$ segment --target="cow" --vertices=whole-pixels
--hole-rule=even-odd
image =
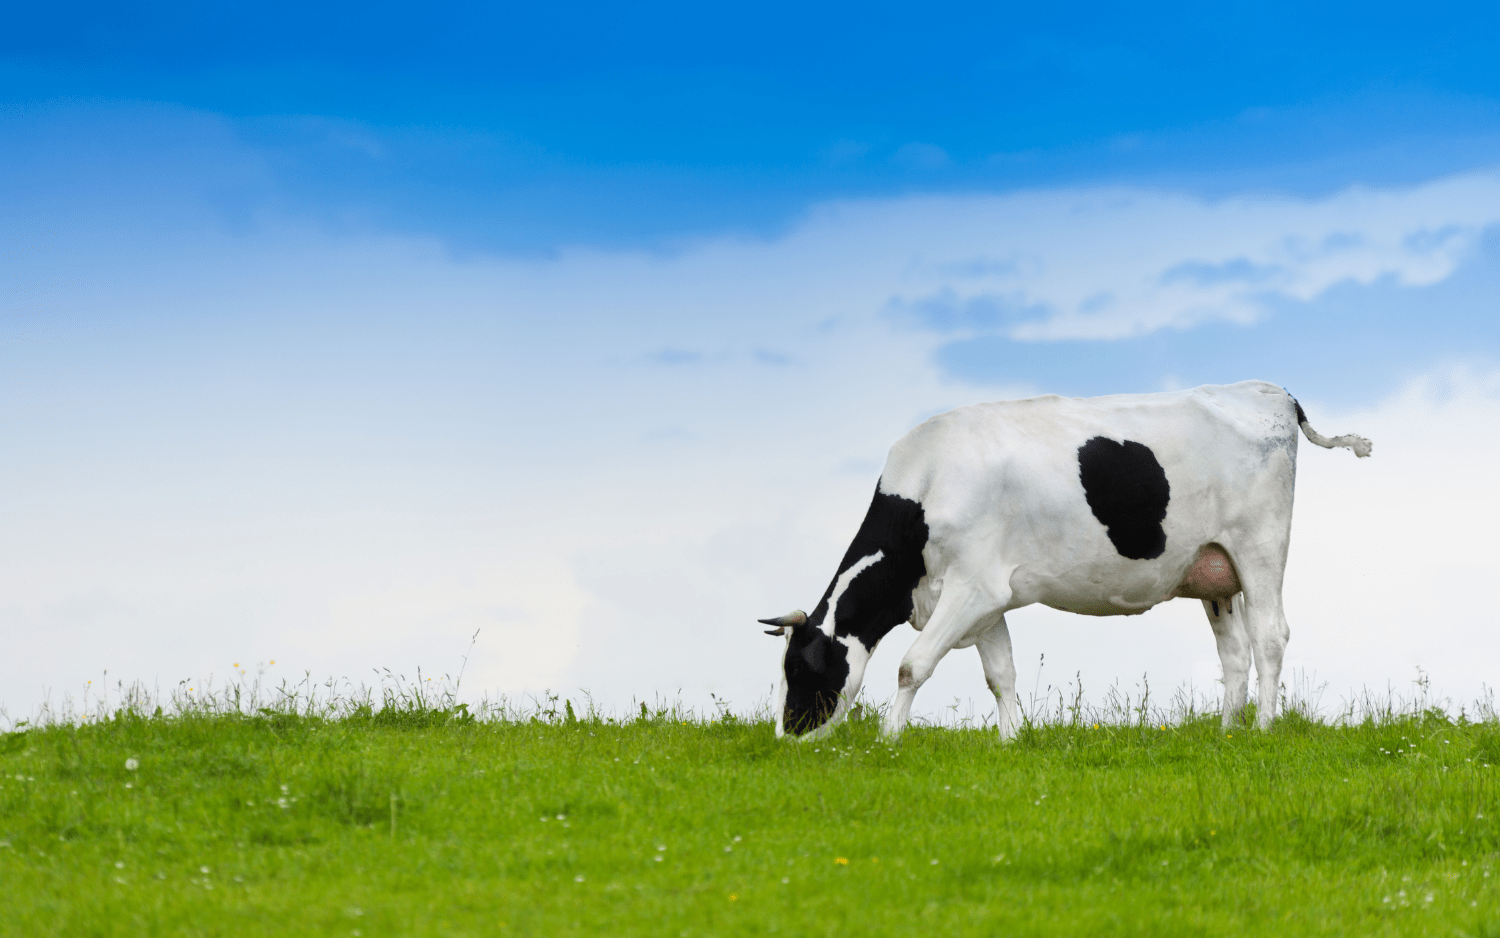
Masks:
[[[886,739],[900,737],[917,691],[949,650],[974,645],[999,708],[1000,739],[1013,738],[1022,722],[1006,612],[1036,603],[1087,616],[1136,615],[1176,596],[1201,600],[1217,643],[1224,679],[1223,724],[1232,726],[1246,704],[1252,654],[1258,677],[1258,726],[1267,729],[1275,716],[1280,671],[1289,629],[1282,609],[1282,584],[1290,536],[1298,429],[1314,444],[1370,456],[1371,442],[1354,434],[1325,439],[1311,427],[1301,406],[1286,390],[1267,382],[1248,381],[1172,392],[1067,399],[1055,395],[967,406],[928,419],[891,448],[868,511],[828,588],[810,615],[797,611],[761,622],[786,639],[776,703],[776,734],[818,739],[841,721],[860,688],[866,665],[880,640],[908,620],[919,634],[899,665],[897,695],[881,726]]]

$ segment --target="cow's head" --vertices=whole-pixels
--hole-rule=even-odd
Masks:
[[[777,736],[788,734],[806,738],[818,738],[826,734],[843,718],[850,702],[858,692],[869,654],[858,639],[832,636],[799,610],[775,619],[759,620],[764,624],[776,626],[766,634],[787,636],[777,703]]]

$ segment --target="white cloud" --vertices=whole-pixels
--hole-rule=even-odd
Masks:
[[[1500,221],[1500,176],[1471,174],[1404,190],[1351,189],[1323,199],[1237,198],[1216,201],[1138,190],[1065,190],[989,198],[913,200],[896,204],[866,204],[832,207],[808,229],[875,232],[889,253],[887,271],[901,271],[890,287],[897,305],[985,303],[1035,312],[999,330],[1017,339],[1114,339],[1213,320],[1253,322],[1264,313],[1268,296],[1309,301],[1340,282],[1371,283],[1384,277],[1409,286],[1429,285],[1449,276],[1473,248],[1482,231]]]
[[[1500,547],[1492,533],[1500,527],[1500,492],[1493,483],[1495,465],[1500,464],[1500,372],[1457,368],[1419,377],[1377,406],[1340,413],[1306,401],[1317,427],[1351,427],[1377,441],[1374,457],[1351,465],[1306,446],[1300,459],[1294,541],[1287,581],[1288,613],[1295,635],[1289,653],[1309,670],[1316,670],[1338,692],[1363,685],[1382,690],[1387,681],[1407,694],[1418,667],[1430,674],[1438,690],[1463,702],[1481,694],[1481,685],[1496,686],[1495,662],[1500,661],[1500,614],[1487,599],[1488,585],[1500,581]]]
[[[717,239],[685,246],[673,256],[570,250],[553,260],[452,259],[427,242],[342,240],[290,229],[156,246],[99,231],[65,262],[83,268],[49,304],[89,313],[1,352],[0,431],[12,446],[0,470],[7,585],[0,620],[14,644],[0,666],[0,698],[13,714],[90,678],[202,676],[248,658],[358,680],[376,666],[453,672],[474,628],[483,628],[465,683],[499,693],[589,687],[607,705],[679,689],[696,704],[710,691],[747,706],[774,678],[774,647],[752,620],[816,600],[861,517],[886,448],[917,420],[954,405],[1026,389],[957,387],[932,370],[927,353],[944,335],[891,327],[890,304],[1003,298],[1024,315],[1009,327],[1024,337],[1115,336],[1208,318],[1253,318],[1261,291],[1305,299],[1344,279],[1430,284],[1452,273],[1481,230],[1500,217],[1500,183],[1472,175],[1403,191],[1352,190],[1323,200],[1203,200],[1139,191],[1070,191],[975,199],[921,199],[825,205],[782,239]],[[1323,432],[1361,431],[1378,442],[1370,462],[1305,447],[1288,605],[1296,659],[1344,687],[1403,679],[1416,659],[1466,694],[1499,647],[1476,589],[1500,572],[1482,533],[1494,520],[1486,489],[1499,415],[1490,375],[1448,376],[1357,415],[1303,401]],[[1185,602],[1135,620],[1085,620],[1029,609],[1014,616],[1022,676],[1047,652],[1043,685],[1082,669],[1090,689],[1149,670],[1157,687],[1216,672],[1202,614]],[[960,651],[921,698],[930,713],[957,696],[983,699],[977,663]],[[887,690],[906,637],[898,632],[873,665],[874,690]]]
[[[1405,189],[1379,190],[1355,187],[1321,199],[1251,197],[1211,200],[1145,190],[1111,189],[1058,190],[989,197],[925,197],[825,204],[784,237],[769,241],[714,239],[687,245],[670,259],[573,250],[555,264],[534,268],[520,286],[539,305],[571,314],[587,309],[671,347],[790,339],[816,322],[862,324],[893,311],[948,335],[990,331],[1024,340],[1115,339],[1210,321],[1255,322],[1275,300],[1312,300],[1339,283],[1391,282],[1419,288],[1448,278],[1471,253],[1483,231],[1500,222],[1500,176],[1476,173]],[[924,350],[934,337],[917,331],[908,339]]]

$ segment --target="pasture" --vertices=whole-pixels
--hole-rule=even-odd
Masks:
[[[624,719],[595,719],[564,702],[524,719],[476,719],[464,708],[388,697],[384,706],[351,706],[339,711],[180,705],[165,713],[132,706],[0,736],[0,882],[5,883],[3,935],[327,935],[331,936],[582,935],[1473,935],[1500,935],[1500,725],[1430,711],[1330,726],[1289,713],[1269,732],[1219,729],[1216,717],[1106,724],[1068,718],[1025,727],[1014,744],[999,746],[992,730],[914,726],[894,747],[880,742],[873,714],[840,727],[830,738],[801,746],[775,740],[770,722],[645,709]]]

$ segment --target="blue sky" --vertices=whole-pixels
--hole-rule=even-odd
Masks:
[[[926,192],[985,192],[1028,186],[1108,182],[1161,184],[1210,194],[1249,191],[1321,194],[1353,183],[1407,184],[1489,163],[1500,133],[1500,70],[1489,46],[1496,14],[1481,5],[1426,9],[1417,17],[1405,6],[1266,4],[1044,7],[1032,4],[910,5],[451,5],[418,13],[402,4],[301,6],[150,4],[125,8],[33,5],[18,11],[2,42],[4,102],[21,115],[54,116],[52,134],[106,135],[95,159],[161,146],[160,121],[129,109],[147,101],[223,117],[225,131],[257,158],[259,174],[234,165],[199,166],[229,213],[271,207],[320,219],[432,234],[460,248],[546,250],[560,243],[640,244],[726,231],[777,232],[819,200]],[[179,154],[214,142],[176,139]]]
[[[1422,644],[1407,626],[1456,568],[1488,581],[1500,562],[1470,521],[1500,513],[1475,469],[1493,457],[1484,434],[1462,429],[1496,419],[1500,246],[1500,14],[1481,6],[909,6],[304,6],[149,4],[132,8],[34,5],[14,12],[0,40],[0,510],[5,527],[0,627],[24,646],[0,671],[0,704],[20,715],[102,673],[167,682],[257,660],[359,679],[374,667],[447,669],[477,627],[484,636],[470,672],[489,694],[585,687],[615,704],[655,693],[763,698],[773,651],[743,622],[814,601],[855,528],[889,443],[926,415],[970,401],[1032,393],[1097,394],[1266,377],[1292,388],[1325,432],[1385,430],[1382,468],[1305,450],[1298,532],[1308,563],[1287,575],[1310,619],[1302,661],[1344,688],[1400,680],[1416,660],[1467,694],[1485,677],[1468,632]],[[1167,682],[1213,680],[1212,644],[1192,611],[1171,607],[1157,645],[1099,625],[1021,613],[1017,655],[1072,649],[1096,686],[1151,670]],[[1363,592],[1359,620],[1382,637],[1351,658],[1340,643],[1330,577],[1415,576],[1386,566],[1414,539],[1442,543],[1404,605]],[[983,689],[971,667],[943,686],[960,696]],[[1352,552],[1347,524],[1370,524]]]

